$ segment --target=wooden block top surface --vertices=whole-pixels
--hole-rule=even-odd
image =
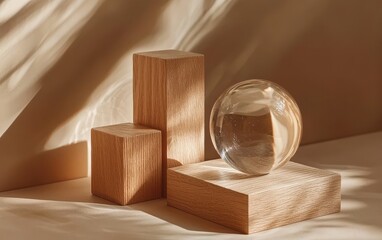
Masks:
[[[338,174],[325,170],[314,168],[304,165],[292,162],[289,162],[279,169],[274,170],[270,174],[259,176],[253,176],[246,174],[234,169],[222,160],[218,159],[176,167],[168,170],[182,174],[210,183],[216,186],[224,188],[247,195],[251,195],[281,188],[290,187],[323,178],[336,176],[340,177]]]
[[[143,126],[131,123],[122,123],[124,124],[120,124],[105,126],[93,128],[92,131],[97,131],[124,138],[127,137],[131,137],[141,135],[151,134],[155,133],[159,133],[162,131],[154,129],[153,129]]]
[[[188,52],[176,50],[163,50],[159,51],[155,51],[138,53],[137,53],[133,55],[137,55],[144,56],[162,59],[167,60],[174,59],[178,59],[192,57],[201,57],[205,56],[203,54]]]

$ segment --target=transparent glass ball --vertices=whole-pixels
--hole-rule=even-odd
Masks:
[[[302,131],[302,121],[300,111],[295,101],[289,93],[278,85],[272,82],[264,80],[247,80],[234,85],[227,90],[218,98],[213,107],[210,118],[210,133],[213,144],[222,159],[234,168],[245,173],[257,175],[267,174],[273,170],[286,164],[296,152],[300,142]]]

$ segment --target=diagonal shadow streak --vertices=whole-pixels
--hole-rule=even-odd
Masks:
[[[28,3],[9,19],[1,24],[0,27],[0,39],[4,37],[8,33],[16,26],[20,23],[20,19],[28,19],[30,15],[31,15],[45,5],[44,1],[33,1]],[[0,3],[1,5],[1,0]]]
[[[24,7],[13,16],[9,19],[0,25],[0,39],[8,34],[12,30],[19,25],[29,20],[30,16],[34,14],[40,10],[45,7],[46,2],[42,1],[32,2],[27,3]],[[44,44],[44,40],[38,45],[34,46],[30,51],[24,50],[24,57],[20,58],[18,63],[11,67],[0,75],[0,84],[4,82],[23,67],[27,62],[31,60],[39,49],[39,45]],[[54,10],[49,17],[53,17],[57,14],[64,12],[66,8],[70,6],[70,2],[62,2],[56,6]],[[33,31],[28,34],[20,41],[13,39],[14,46],[19,46],[19,44],[24,44],[28,42],[28,38],[34,38]],[[38,27],[42,27],[41,25]]]

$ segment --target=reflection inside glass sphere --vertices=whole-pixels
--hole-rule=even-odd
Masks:
[[[277,84],[263,80],[248,80],[239,83],[226,90],[218,99],[215,103],[212,110],[210,120],[210,132],[212,141],[221,158],[233,167],[240,171],[251,174],[266,174],[288,162],[295,153],[300,143],[302,128],[302,123],[300,111],[295,101],[288,92]]]

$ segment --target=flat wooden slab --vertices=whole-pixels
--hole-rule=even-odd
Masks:
[[[284,167],[264,176],[251,176],[240,172],[232,168],[222,160],[219,159],[168,169],[168,191],[167,200],[169,205],[236,230],[245,233],[252,233],[332,213],[339,212],[341,203],[340,186],[341,176],[329,171],[314,168],[291,162],[287,163]]]

